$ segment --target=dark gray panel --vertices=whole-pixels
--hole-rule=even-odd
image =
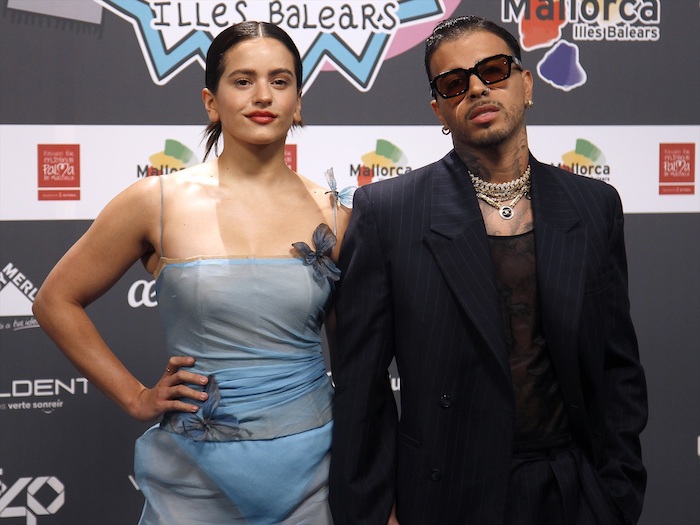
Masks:
[[[0,123],[59,124],[206,124],[200,96],[204,74],[200,66],[192,65],[164,86],[157,86],[151,81],[131,25],[105,9],[100,26],[9,10],[5,4],[0,14],[0,69],[4,74],[0,86]],[[537,79],[535,85],[536,110],[529,114],[530,124],[604,125],[609,124],[697,124],[700,120],[700,106],[696,102],[700,87],[700,70],[697,66],[697,32],[686,29],[700,27],[700,10],[694,1],[661,1],[661,39],[656,42],[577,42],[588,77],[586,85],[567,93],[557,90]],[[336,72],[322,72],[304,97],[304,115],[309,124],[384,125],[406,124],[435,125],[435,118],[428,106],[427,83],[423,66],[423,46],[419,46],[384,63],[372,91],[361,94]],[[501,2],[489,0],[462,1],[455,14],[476,14],[498,21]],[[533,69],[547,50],[542,49],[523,54],[526,66]],[[513,32],[518,31],[514,23],[507,26]],[[570,39],[571,28],[567,28],[564,35]]]
[[[649,474],[647,495],[640,525],[693,525],[700,515],[700,466],[697,455],[700,420],[698,409],[700,398],[700,349],[700,214],[650,215],[626,215],[626,232],[632,313],[639,339],[641,359],[647,374],[650,414],[648,426],[642,436],[643,455]]]

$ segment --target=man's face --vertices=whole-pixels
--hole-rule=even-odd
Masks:
[[[524,139],[524,115],[526,102],[532,98],[532,76],[529,71],[521,69],[513,63],[509,79],[487,85],[475,75],[470,76],[467,91],[455,97],[444,99],[438,95],[431,105],[436,115],[443,125],[450,129],[455,147],[458,151],[498,147],[518,142],[521,135]],[[470,69],[479,62],[495,55],[512,55],[511,51],[503,40],[490,32],[476,31],[441,44],[434,53],[430,62],[431,78],[445,72],[459,68]],[[491,92],[483,94],[489,87]]]

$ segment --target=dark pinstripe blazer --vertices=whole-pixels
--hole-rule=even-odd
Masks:
[[[514,405],[506,342],[487,236],[475,192],[466,174],[466,167],[453,151],[440,161],[406,175],[360,188],[356,193],[353,214],[341,251],[340,266],[343,274],[337,296],[337,341],[330,358],[336,388],[330,501],[336,525],[385,524],[393,501],[397,502],[400,525],[502,524],[513,437]],[[629,312],[622,208],[618,194],[611,186],[543,164],[531,157],[537,272],[543,328],[558,374],[574,437],[594,467],[597,479],[612,506],[631,523],[638,521],[647,474],[641,462],[639,437],[647,418],[645,382]],[[386,371],[395,356],[401,380],[401,416],[400,423]]]

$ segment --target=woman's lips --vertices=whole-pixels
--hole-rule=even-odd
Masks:
[[[257,112],[246,115],[249,119],[257,123],[264,124],[270,123],[275,119],[275,115],[271,113],[265,112]]]

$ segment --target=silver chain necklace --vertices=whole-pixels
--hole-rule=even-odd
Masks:
[[[531,184],[530,177],[530,165],[528,165],[522,176],[516,180],[498,184],[487,182],[472,173],[468,171],[471,180],[475,188],[477,197],[489,205],[497,209],[502,219],[509,220],[514,216],[514,206],[525,196],[529,196]],[[510,199],[510,203],[504,204],[502,203]]]

